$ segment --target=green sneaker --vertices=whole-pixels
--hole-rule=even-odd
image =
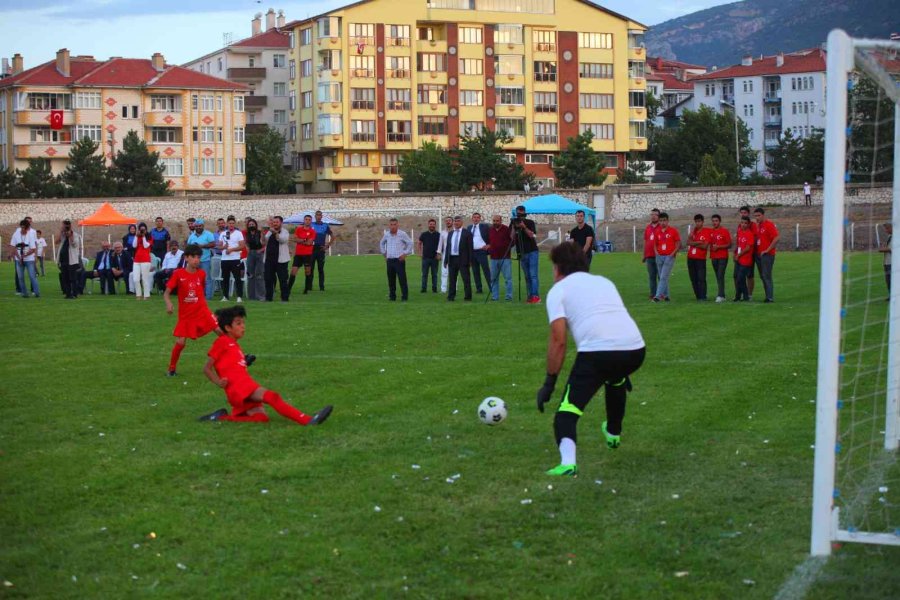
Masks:
[[[602,422],[602,430],[606,440],[606,444],[609,449],[614,450],[620,446],[621,442],[621,435],[614,435],[610,434],[607,430],[607,421]]]
[[[552,476],[577,476],[578,472],[577,465],[574,464],[570,465],[563,465],[561,464],[553,468],[546,471],[546,474]]]

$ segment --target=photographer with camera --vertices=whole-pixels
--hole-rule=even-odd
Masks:
[[[521,267],[526,279],[527,297],[526,302],[530,304],[538,304],[542,301],[539,296],[539,284],[538,273],[539,253],[536,240],[536,226],[534,221],[526,218],[527,213],[524,206],[520,205],[516,207],[516,216],[512,221],[510,228],[511,234],[514,240]]]
[[[241,231],[236,228],[236,218],[230,214],[227,219],[227,229],[219,236],[219,247],[222,252],[221,266],[222,278],[222,301],[228,301],[231,279],[232,275],[235,280],[236,302],[241,304],[243,293],[243,280],[241,270],[241,253],[246,247],[244,237]]]
[[[35,268],[35,263],[37,247],[36,234],[30,227],[30,223],[26,218],[19,222],[20,228],[15,231],[11,237],[10,244],[15,265],[17,281],[23,298],[29,297],[25,281],[25,273],[27,270],[29,276],[32,294],[36,297],[40,297],[40,293]]]
[[[141,222],[138,226],[136,235],[133,240],[133,263],[132,278],[133,288],[136,299],[149,299],[152,285],[152,263],[151,252],[153,241],[146,223]]]
[[[57,263],[60,269],[60,285],[66,299],[73,299],[77,297],[79,286],[78,274],[82,265],[81,258],[82,240],[80,235],[74,231],[70,220],[66,219],[62,223],[60,234],[61,243],[57,259]]]
[[[250,300],[264,300],[265,296],[264,271],[264,260],[265,250],[263,237],[257,221],[251,217],[246,220],[247,228],[244,234],[247,250],[246,264],[247,276],[247,295]]]

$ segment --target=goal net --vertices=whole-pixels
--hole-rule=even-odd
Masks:
[[[897,458],[900,435],[900,271],[900,263],[890,257],[900,257],[900,240],[889,232],[900,223],[900,41],[852,39],[838,29],[828,36],[825,170],[815,458],[811,551],[812,555],[828,555],[836,541],[900,545],[900,463]],[[892,275],[893,289],[887,288]]]

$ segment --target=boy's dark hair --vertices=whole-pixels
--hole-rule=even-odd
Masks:
[[[694,215],[693,220],[698,220],[705,221],[704,217],[703,215],[698,213]]]
[[[586,257],[580,245],[570,241],[558,245],[553,248],[550,253],[550,258],[552,262],[557,268],[561,275],[566,276],[576,272],[588,272],[588,265]]]
[[[749,205],[744,205],[739,208],[739,212],[741,211],[745,211],[750,212],[750,208]]]
[[[215,314],[217,320],[220,328],[224,330],[226,327],[230,327],[236,318],[246,318],[246,309],[242,306],[237,305],[217,310]]]
[[[199,245],[195,244],[188,244],[185,248],[183,252],[184,256],[202,256],[202,250]]]
[[[660,214],[660,210],[658,208],[654,208],[649,212]]]
[[[664,218],[668,220],[669,218],[669,216],[667,212],[662,212],[659,214],[659,218],[662,219]]]
[[[27,219],[22,219],[19,224],[20,227],[27,227],[31,225]]]
[[[720,222],[721,220],[721,216],[718,214],[713,214],[711,217],[711,219],[718,219]]]
[[[742,222],[750,223],[750,217],[748,216],[742,216],[741,219]]]
[[[759,214],[763,215],[765,214],[765,210],[761,207],[758,207],[753,210],[754,214],[758,213]]]

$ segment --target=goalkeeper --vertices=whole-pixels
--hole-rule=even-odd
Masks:
[[[645,354],[645,344],[637,326],[628,313],[614,284],[604,277],[589,274],[587,260],[581,248],[575,243],[567,242],[554,247],[550,254],[555,282],[548,295],[546,303],[550,326],[547,356],[547,377],[537,394],[537,408],[543,413],[545,404],[549,402],[565,358],[567,342],[567,329],[571,331],[578,352],[563,393],[562,401],[555,415],[554,430],[561,457],[560,465],[547,471],[548,476],[575,476],[578,471],[576,458],[577,422],[594,394],[604,385],[607,419],[601,426],[609,449],[617,449],[620,444],[627,392],[631,389],[629,376],[642,365]]]

